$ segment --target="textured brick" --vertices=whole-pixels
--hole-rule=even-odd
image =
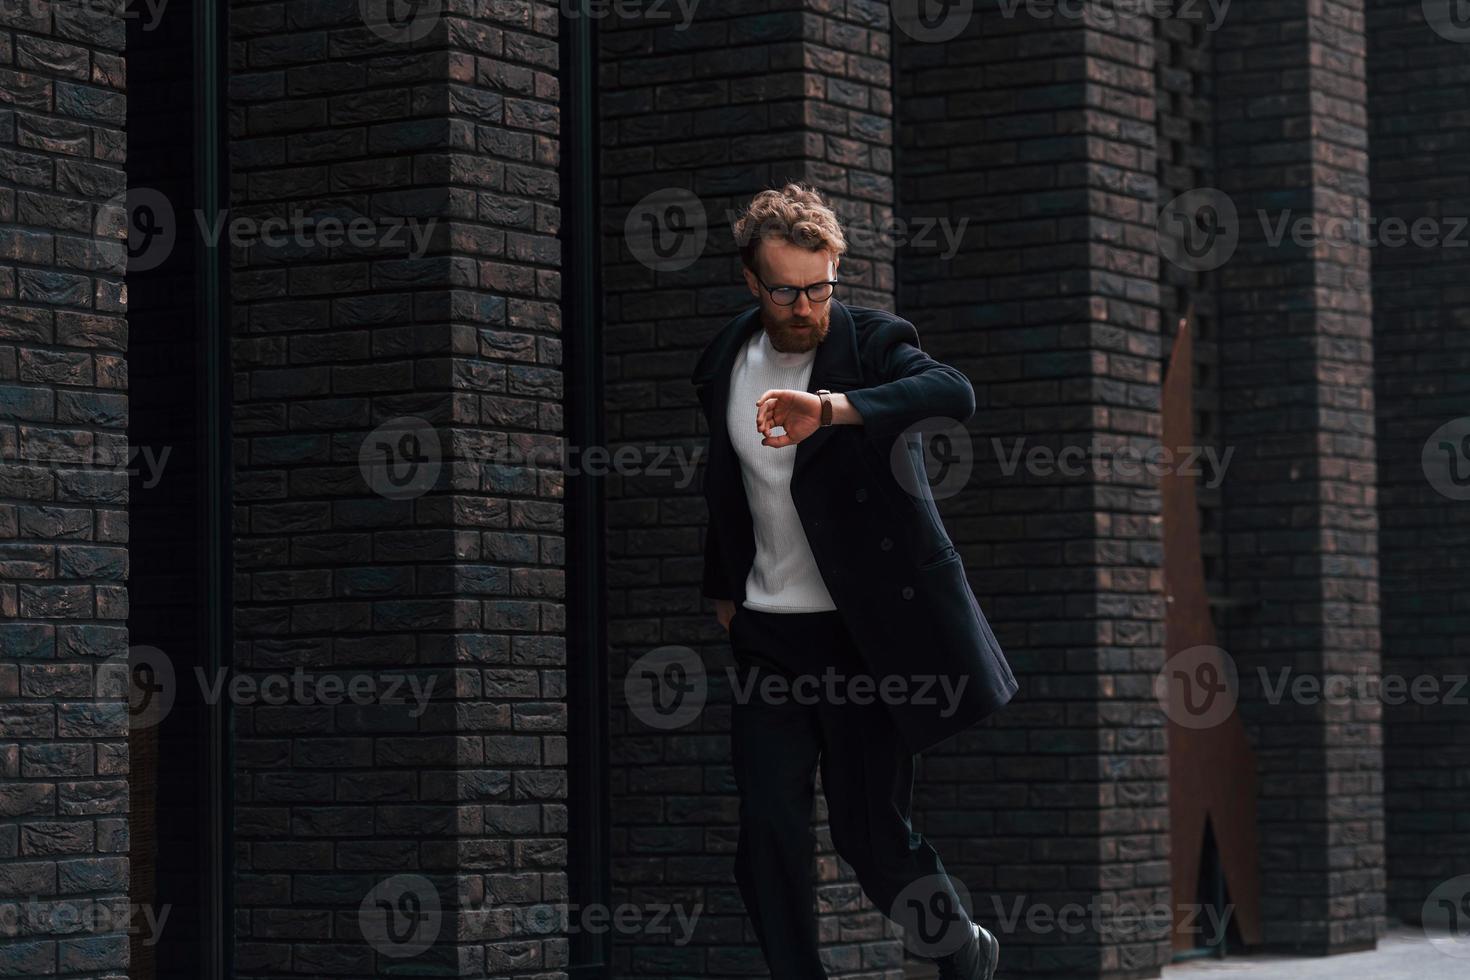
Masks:
[[[521,871],[534,883],[527,906],[564,888],[565,846],[534,846],[565,828],[487,825],[474,804],[512,793],[514,773],[483,770],[482,736],[513,724],[508,705],[529,690],[547,702],[564,655],[528,661],[517,684],[490,697],[470,649],[507,649],[512,624],[496,621],[479,597],[509,594],[512,566],[558,565],[561,528],[559,487],[532,482],[515,490],[544,508],[523,552],[490,556],[480,534],[507,525],[507,507],[489,474],[451,484],[450,466],[479,470],[464,447],[505,432],[555,433],[560,424],[559,362],[546,356],[523,396],[531,411],[510,419],[479,409],[478,393],[505,389],[505,363],[516,355],[480,338],[482,330],[505,325],[510,298],[527,303],[516,329],[549,343],[558,333],[556,25],[549,6],[534,20],[527,4],[456,5],[453,31],[480,58],[451,54],[441,33],[410,47],[371,34],[352,3],[274,6],[236,0],[231,5],[235,66],[230,92],[234,207],[241,213],[273,214],[319,207],[337,216],[434,220],[425,256],[408,257],[402,245],[297,249],[286,268],[260,248],[233,251],[236,476],[236,668],[249,681],[298,667],[314,675],[372,678],[380,691],[411,667],[418,682],[433,680],[432,704],[419,705],[405,685],[391,704],[243,704],[236,708],[239,759],[236,966],[240,976],[375,976],[399,967],[361,943],[357,907],[375,882],[400,872],[434,874],[449,896],[475,888],[486,869]],[[376,426],[405,415],[431,420],[448,458],[437,481],[401,501],[378,495],[363,481],[358,454]],[[496,975],[541,977],[566,959],[561,937],[507,930],[496,939],[519,950]],[[436,945],[411,962],[410,971],[482,972],[483,946],[447,926]],[[526,782],[553,799],[565,798],[564,757],[538,750],[516,768],[555,775]],[[116,560],[87,543],[57,554],[59,578]],[[547,587],[524,603],[548,632],[559,631],[561,590]],[[524,733],[537,744],[565,737],[566,711],[541,711]],[[516,183],[508,182],[493,147],[533,142]],[[514,112],[496,78],[547,78],[518,92]],[[511,272],[492,281],[477,275],[478,260],[492,254]],[[107,404],[68,402],[57,416],[107,411]],[[503,46],[504,31],[518,23],[522,40]],[[504,246],[511,228],[518,236],[514,256]]]
[[[1366,55],[1362,1],[1323,6],[1294,0],[1227,19],[1215,40],[1219,185],[1242,215],[1239,245],[1219,279],[1221,395],[1234,456],[1223,488],[1224,577],[1243,612],[1229,617],[1219,636],[1242,675],[1240,714],[1251,734],[1262,792],[1258,812],[1267,947],[1324,954],[1370,945],[1385,929],[1381,706],[1358,696],[1320,704],[1289,698],[1271,704],[1262,688],[1262,673],[1290,667],[1297,678],[1377,675],[1381,668],[1378,592],[1376,461],[1374,429],[1371,265],[1368,245],[1342,241],[1315,250],[1273,245],[1252,220],[1259,209],[1276,221],[1284,209],[1320,228],[1365,212],[1368,202]],[[1260,62],[1281,66],[1269,97],[1252,86]],[[1322,405],[1321,414],[1289,411],[1285,405]],[[1358,874],[1322,873],[1329,868],[1357,869]]]
[[[1449,696],[1423,704],[1408,696],[1382,707],[1388,915],[1417,922],[1426,896],[1470,865],[1464,790],[1445,776],[1470,770],[1470,721],[1465,702],[1470,686],[1461,686],[1470,645],[1466,642],[1470,588],[1462,542],[1468,533],[1466,505],[1426,481],[1425,449],[1437,429],[1467,414],[1465,376],[1470,360],[1470,304],[1463,287],[1470,270],[1464,244],[1430,249],[1417,246],[1375,248],[1372,257],[1374,424],[1380,521],[1383,674],[1402,679],[1406,690],[1418,677],[1432,682],[1447,696],[1459,685],[1457,704]],[[1433,44],[1415,43],[1415,34],[1426,29],[1423,6],[1404,0],[1379,0],[1366,4],[1367,68],[1371,163],[1371,211],[1383,234],[1391,217],[1407,223],[1434,217],[1438,235],[1450,236],[1464,219],[1463,202],[1450,190],[1465,183],[1470,133],[1434,84],[1436,73],[1461,71],[1463,46],[1435,37]],[[1353,806],[1364,797],[1354,791]]]
[[[101,856],[119,834],[126,838],[126,784],[117,783],[99,797],[76,788],[94,775],[100,752],[114,769],[126,771],[126,742],[103,742],[126,734],[125,702],[95,699],[92,663],[127,648],[125,629],[105,645],[58,642],[58,637],[84,636],[125,587],[126,549],[92,547],[105,520],[98,496],[81,492],[126,438],[125,396],[121,392],[124,306],[118,281],[101,278],[94,236],[94,212],[126,187],[119,148],[126,107],[122,78],[122,19],[86,17],[59,8],[55,16],[8,18],[0,49],[0,143],[8,189],[0,197],[0,234],[0,261],[18,264],[0,272],[0,298],[20,304],[0,306],[0,448],[7,461],[0,469],[0,581],[0,704],[0,738],[16,741],[0,748],[0,894],[42,901],[65,894],[70,903],[127,902],[126,860]],[[0,944],[0,976],[98,976],[127,968],[127,938],[119,925],[96,936],[61,940],[43,937]],[[100,835],[98,815],[110,810],[110,833]],[[111,501],[119,511],[126,503],[126,480]],[[84,542],[63,558],[55,542]],[[87,584],[56,582],[58,578],[87,578]]]

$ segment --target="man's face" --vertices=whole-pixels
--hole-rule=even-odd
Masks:
[[[768,291],[761,286],[761,278],[772,289],[781,286],[805,286],[836,279],[837,261],[830,252],[809,250],[783,240],[764,240],[756,251],[756,262],[760,271],[760,279],[749,269],[744,270],[747,283],[759,302],[761,320],[774,348],[780,351],[795,353],[811,350],[820,344],[830,330],[831,297],[819,303],[812,303],[804,292],[798,294],[794,304],[787,306],[776,305]]]

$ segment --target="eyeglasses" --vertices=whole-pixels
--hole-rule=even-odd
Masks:
[[[824,302],[832,296],[837,279],[811,284],[803,287],[791,286],[780,286],[772,288],[757,275],[757,279],[770,295],[773,302],[780,306],[792,306],[797,300],[798,294],[805,293],[809,301],[815,304]]]

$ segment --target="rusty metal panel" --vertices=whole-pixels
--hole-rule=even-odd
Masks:
[[[1220,854],[1234,919],[1247,946],[1262,943],[1260,863],[1256,824],[1257,779],[1255,759],[1238,712],[1231,703],[1226,715],[1216,705],[1207,716],[1191,695],[1214,686],[1227,669],[1219,654],[1207,596],[1200,544],[1200,524],[1194,474],[1186,466],[1164,466],[1161,480],[1166,601],[1166,682],[1159,686],[1168,699],[1168,744],[1171,832],[1171,872],[1174,900],[1174,950],[1179,951],[1195,947],[1190,910],[1200,885],[1202,849],[1207,821],[1212,828]],[[1163,387],[1162,444],[1176,462],[1186,459],[1194,442],[1191,314],[1185,314],[1169,358]]]

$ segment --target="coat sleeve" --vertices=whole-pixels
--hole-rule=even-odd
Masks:
[[[719,600],[733,600],[726,578],[720,549],[718,532],[711,525],[706,532],[706,539],[702,589],[703,595],[707,598]]]
[[[976,403],[974,389],[963,372],[933,359],[919,348],[917,332],[908,321],[899,319],[882,323],[864,346],[863,359],[872,376],[884,380],[880,384],[846,392],[847,399],[862,417],[866,437],[886,454],[899,434],[911,426],[926,419],[942,417],[962,424],[974,414]]]
[[[705,536],[705,549],[702,579],[702,594],[708,599],[733,599],[726,577],[717,529],[710,523],[707,528]],[[705,407],[705,387],[700,386],[698,390],[701,406]],[[708,479],[708,472],[706,467],[704,478]]]

